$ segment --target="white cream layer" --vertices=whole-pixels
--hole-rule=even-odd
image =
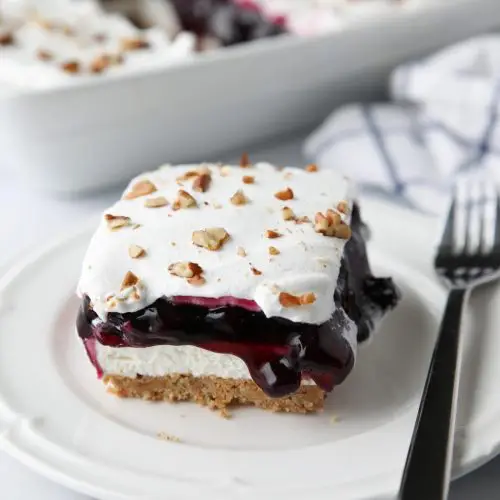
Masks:
[[[134,72],[149,67],[162,66],[189,58],[195,51],[195,36],[185,32],[178,35],[174,40],[170,40],[165,31],[160,28],[153,28],[146,30],[138,30],[122,15],[105,13],[94,0],[80,0],[76,2],[37,2],[26,0],[20,2],[14,2],[10,8],[8,2],[2,13],[4,18],[0,26],[0,33],[12,32],[16,44],[9,46],[0,46],[0,83],[16,87],[20,90],[39,89],[71,85],[84,78],[93,79],[115,74]],[[148,42],[150,47],[146,49],[124,52],[124,64],[108,67],[104,73],[96,75],[91,73],[90,68],[91,62],[104,54],[116,55],[122,52],[121,47],[122,40],[128,38],[139,38]],[[61,65],[69,61],[78,61],[82,69],[77,74],[70,74],[61,70]],[[49,30],[41,25],[40,20],[47,21],[71,28],[73,34],[69,35],[60,30]],[[50,53],[53,59],[49,61],[41,61],[37,55],[40,50]],[[96,41],[96,34],[106,37],[101,41]]]
[[[105,346],[96,341],[96,351],[99,364],[105,374],[121,375],[128,377],[134,377],[138,375],[158,377],[176,373],[192,375],[196,377],[205,376],[213,376],[237,379],[251,379],[247,366],[241,359],[233,355],[215,353],[193,346],[175,346],[165,345],[141,348],[122,347],[118,348]]]
[[[138,180],[149,180],[159,189],[156,193],[130,200],[122,199],[105,211],[106,214],[126,216],[141,227],[129,226],[112,232],[103,217],[87,251],[78,288],[79,295],[89,295],[94,311],[104,319],[109,311],[126,312],[139,310],[161,297],[190,296],[216,298],[228,296],[255,301],[267,317],[282,317],[297,322],[319,324],[328,320],[335,309],[333,298],[346,240],[315,233],[313,222],[298,224],[283,219],[282,208],[288,205],[297,216],[307,216],[313,221],[316,213],[335,208],[340,201],[352,199],[352,186],[345,178],[332,170],[323,170],[313,173],[294,168],[276,169],[273,165],[261,163],[250,168],[210,166],[212,179],[209,189],[202,193],[192,190],[192,180],[184,181],[182,188],[175,179],[199,165],[167,166],[142,175],[131,182],[132,187]],[[192,232],[213,227],[224,228],[231,237],[219,251],[212,251],[193,245]],[[176,262],[194,262],[201,266],[206,283],[202,286],[192,286],[186,279],[171,275],[167,267]],[[283,307],[278,300],[280,291],[296,295],[315,293],[315,303],[298,307]],[[198,202],[198,208],[174,210],[172,204],[181,188],[191,193]],[[138,297],[120,289],[124,276],[129,270],[139,278]],[[145,208],[145,199],[163,195],[170,204],[160,208]],[[241,188],[249,200],[246,205],[236,206],[230,203],[231,196]],[[146,257],[133,260],[128,254],[131,244],[145,248]],[[288,187],[293,190],[295,198],[285,201],[276,198],[275,193]],[[283,236],[273,240],[265,237],[266,230],[275,230]],[[255,184],[243,184],[242,176],[254,176]],[[275,246],[281,253],[274,256],[269,254],[269,246]],[[246,256],[239,255],[238,248],[244,249]],[[109,297],[118,297],[120,301],[110,301]],[[257,275],[251,268],[261,272]]]
[[[143,348],[113,348],[96,343],[97,358],[104,375],[116,375],[133,378],[138,375],[154,377],[161,377],[173,374],[180,374],[191,375],[195,377],[213,376],[227,379],[246,380],[252,380],[251,376],[245,363],[238,357],[228,354],[218,354],[193,346],[158,346]],[[313,381],[309,379],[302,379],[302,385],[314,385]]]

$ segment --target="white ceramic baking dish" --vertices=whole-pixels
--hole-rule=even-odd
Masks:
[[[59,193],[85,192],[120,184],[138,172],[166,162],[196,161],[215,158],[224,151],[238,149],[274,136],[317,124],[336,106],[347,101],[373,98],[381,95],[390,69],[404,60],[420,56],[457,40],[498,27],[500,23],[500,3],[496,0],[428,0],[353,24],[344,30],[316,38],[304,39],[285,36],[212,52],[184,64],[142,73],[84,81],[67,88],[24,93],[0,99],[0,163],[24,176],[27,181],[38,188]]]

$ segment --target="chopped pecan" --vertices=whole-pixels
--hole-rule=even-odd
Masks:
[[[348,214],[349,212],[349,204],[347,201],[343,200],[337,204],[337,211],[343,214]]]
[[[185,181],[197,176],[201,174],[196,170],[188,170],[183,174],[177,177],[176,180],[179,182]]]
[[[343,222],[340,226],[338,226],[335,233],[335,237],[347,240],[351,238],[352,232],[349,226]]]
[[[325,215],[319,211],[315,217],[315,225],[314,227],[315,231],[329,237],[337,237],[343,239],[349,239],[351,235],[351,231],[348,225],[343,222],[340,215],[336,212],[330,209],[328,209]]]
[[[305,293],[300,296],[300,304],[303,305],[308,305],[314,303],[316,300],[316,296],[314,293],[310,292],[306,293]]]
[[[149,48],[150,46],[149,42],[143,39],[139,38],[123,38],[120,44],[122,50],[127,51],[133,51],[145,49]]]
[[[124,199],[129,200],[148,195],[152,193],[157,191],[156,187],[151,181],[147,180],[143,180],[134,184],[131,189],[124,197]]]
[[[7,32],[5,33],[0,34],[0,46],[6,46],[13,45],[14,43],[14,37],[12,33]]]
[[[128,271],[125,276],[122,282],[121,286],[121,290],[137,285],[139,281],[139,279],[136,275],[129,271]]]
[[[179,190],[178,195],[176,199],[173,204],[173,209],[176,210],[187,208],[194,208],[198,206],[196,201],[194,197],[189,193],[183,190]]]
[[[282,214],[283,218],[285,221],[294,220],[296,219],[296,217],[292,209],[288,207],[283,207],[282,210]]]
[[[107,69],[111,64],[110,57],[106,55],[100,55],[91,61],[90,66],[90,71],[93,73],[100,73]]]
[[[295,219],[295,223],[298,224],[310,223],[311,221],[309,217],[307,216],[302,216]]]
[[[274,196],[278,199],[284,201],[286,201],[294,198],[294,194],[292,189],[288,187],[287,188],[281,191],[276,192]]]
[[[214,251],[219,250],[223,245],[230,237],[226,230],[222,228],[208,228],[203,230],[194,231],[192,235],[192,240],[195,245],[205,248],[209,250]]]
[[[316,295],[311,292],[300,295],[295,295],[285,292],[280,292],[278,298],[281,305],[286,308],[298,307],[306,305],[310,305],[316,301]]]
[[[242,180],[244,184],[253,184],[255,181],[255,177],[253,176],[246,175],[242,177]]]
[[[184,278],[192,278],[196,276],[201,276],[203,270],[197,263],[189,262],[177,262],[172,264],[167,268],[172,275]]]
[[[130,257],[134,259],[140,258],[145,256],[147,254],[146,253],[145,249],[137,245],[133,244],[131,244],[128,251]]]
[[[265,233],[265,237],[271,239],[273,239],[278,238],[282,236],[282,234],[274,230],[266,230]]]
[[[194,191],[201,192],[206,192],[208,189],[210,185],[211,179],[211,175],[206,173],[204,173],[199,175],[195,178],[192,186]]]
[[[248,198],[247,198],[242,190],[237,190],[230,199],[231,203],[234,205],[244,205],[248,203]]]
[[[77,61],[68,61],[61,63],[61,68],[64,72],[72,74],[76,74],[80,72],[81,66],[79,62]]]
[[[247,168],[252,166],[252,164],[250,162],[248,153],[244,152],[241,156],[240,161],[240,167],[243,168]]]
[[[168,205],[168,201],[165,197],[161,196],[159,197],[147,198],[144,202],[144,206],[148,208],[159,208]]]
[[[300,305],[300,300],[299,296],[293,295],[289,293],[285,292],[280,292],[279,295],[278,299],[281,305],[286,308],[295,307],[301,306]]]
[[[128,226],[132,223],[130,217],[122,216],[117,216],[110,214],[105,214],[104,217],[107,223],[108,228],[113,231],[117,230],[123,227]]]
[[[197,275],[195,276],[187,279],[188,283],[194,286],[201,286],[205,284],[206,282],[205,278],[203,276]]]

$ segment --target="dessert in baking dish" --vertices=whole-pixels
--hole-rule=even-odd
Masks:
[[[0,12],[0,83],[16,87],[21,90],[60,87],[79,81],[79,77],[93,78],[107,74],[126,73],[142,71],[146,68],[165,66],[189,58],[196,50],[196,37],[192,34],[180,31],[171,36],[164,26],[156,26],[146,29],[138,29],[123,15],[105,12],[95,0],[68,1],[41,3],[25,0],[20,2],[2,4]]]
[[[162,168],[133,179],[120,201],[105,211],[84,260],[78,291],[82,301],[76,327],[92,363],[110,391],[120,396],[159,400],[189,400],[221,409],[232,404],[252,405],[276,411],[311,412],[321,409],[326,395],[345,379],[354,366],[357,344],[368,339],[384,314],[396,305],[398,296],[391,279],[373,277],[367,260],[361,220],[349,180],[330,170],[279,168],[263,163],[252,165],[243,157],[241,166],[204,164]]]
[[[286,0],[65,0],[43,3],[32,0],[21,0],[0,4],[0,84],[16,87],[20,90],[64,86],[80,80],[75,76],[88,77],[142,71],[146,68],[164,66],[188,59],[195,53],[288,33],[303,35],[313,35],[341,28],[348,22],[360,14],[375,14],[386,8],[403,3],[396,0]]]

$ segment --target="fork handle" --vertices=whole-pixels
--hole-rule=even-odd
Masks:
[[[403,500],[445,500],[448,496],[451,472],[456,411],[461,361],[461,336],[460,328],[468,292],[467,288],[453,288],[449,294],[437,341],[431,361],[404,471],[398,499]]]

